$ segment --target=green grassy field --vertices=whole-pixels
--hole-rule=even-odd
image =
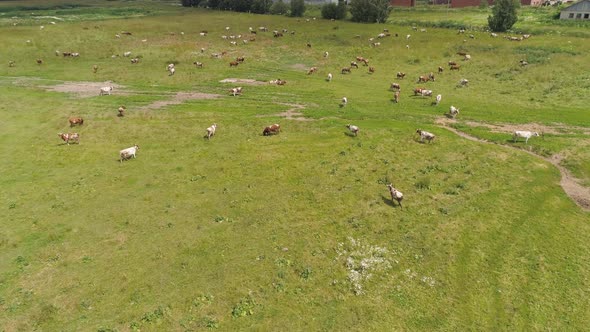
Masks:
[[[31,15],[30,10],[1,3],[0,42],[6,46],[0,54],[0,143],[3,148],[0,164],[0,331],[65,331],[324,330],[329,331],[452,330],[585,330],[589,319],[590,217],[559,187],[560,173],[551,163],[520,150],[524,149],[546,157],[556,156],[586,186],[590,185],[588,88],[590,67],[588,38],[575,27],[560,26],[565,32],[536,35],[519,43],[474,30],[459,36],[456,30],[427,26],[427,32],[414,31],[409,25],[440,13],[437,9],[404,12],[408,22],[396,25],[396,11],[387,24],[372,25],[221,12],[181,8],[173,2],[96,1],[72,8],[43,7]],[[498,144],[477,143],[458,136],[438,124],[452,104],[462,110],[452,127]],[[544,138],[533,137],[528,144],[511,142],[509,127],[526,129],[540,127],[547,131]],[[459,73],[446,71],[433,82],[417,84],[415,79],[452,60],[463,65]],[[371,75],[364,66],[345,76],[339,72],[360,54],[377,70]],[[177,92],[216,94],[213,99],[194,98],[159,108],[158,102],[174,101]],[[444,97],[439,107],[410,92],[421,85]],[[286,86],[219,82],[227,78],[288,81]],[[260,31],[250,43],[248,27],[295,31],[278,39]],[[392,203],[386,185],[391,182],[404,193],[403,208]],[[139,144],[138,158],[119,163],[118,151]],[[371,47],[368,40],[386,28],[400,36],[381,39],[381,47]],[[80,132],[81,144],[64,145],[57,132]],[[415,132],[418,127],[438,135],[433,144],[420,144]],[[91,83],[117,84],[112,96],[100,96]],[[261,136],[263,127],[280,122],[283,131],[277,136]],[[402,86],[400,104],[393,103],[389,84],[397,80]],[[295,108],[307,121],[287,120],[280,113]],[[69,129],[68,116],[83,116],[84,126]],[[213,122],[219,125],[217,133],[209,142],[202,137]],[[362,128],[357,138],[347,134],[345,126],[349,122]],[[452,11],[453,20],[468,22],[471,12]],[[81,52],[77,59],[53,55],[55,51]],[[234,47],[221,35],[243,34]],[[247,59],[235,69],[227,64],[239,55]],[[122,54],[128,50],[141,61],[133,65]],[[233,98],[227,90],[242,85],[244,93]],[[473,59],[462,62],[456,51],[467,50]],[[169,77],[165,65],[174,61],[177,74]],[[126,117],[116,117],[119,105],[127,106]],[[67,82],[79,92],[59,92]],[[469,87],[456,87],[462,77],[470,80]],[[408,73],[404,81],[394,78],[397,71]],[[318,66],[318,73],[305,75],[310,66]],[[338,106],[343,95],[350,101],[345,107]],[[528,67],[519,67],[518,60],[527,58]],[[204,69],[194,68],[193,61],[204,62]],[[210,55],[227,51],[221,60]],[[329,72],[335,75],[331,83],[324,79]],[[123,30],[134,34],[115,38]]]

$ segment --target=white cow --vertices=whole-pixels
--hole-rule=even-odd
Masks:
[[[113,87],[111,86],[107,87],[104,87],[100,88],[100,91],[99,95],[111,95],[111,91],[113,90]]]
[[[451,118],[455,118],[459,113],[459,109],[451,105],[449,110],[449,114]]]
[[[348,124],[346,126],[349,130],[351,132],[355,135],[353,136],[357,136],[359,131],[359,127],[354,125]]]
[[[437,105],[437,107],[442,99],[442,95],[440,94],[436,96],[436,100],[435,105]]]
[[[513,142],[516,142],[518,137],[523,138],[525,138],[525,144],[529,144],[528,143],[529,138],[533,137],[537,137],[540,136],[538,132],[524,131],[514,131],[513,136]]]
[[[423,142],[425,138],[428,142],[430,142],[435,139],[435,135],[429,132],[418,129],[416,132],[420,135],[420,141]]]
[[[124,161],[122,160],[130,159],[131,157],[136,158],[136,153],[139,148],[139,146],[135,144],[134,146],[120,151],[120,162]]]
[[[333,76],[330,72],[327,77],[327,81],[330,82],[332,80]]]
[[[207,139],[210,139],[214,135],[216,131],[217,126],[215,123],[206,129],[207,133],[206,135]]]

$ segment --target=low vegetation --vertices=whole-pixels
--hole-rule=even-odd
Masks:
[[[588,105],[589,37],[581,27],[517,22],[512,31],[494,37],[484,30],[489,9],[444,10],[428,7],[393,11],[384,24],[365,24],[320,19],[318,7],[309,7],[303,19],[183,7],[176,1],[95,1],[64,9],[44,0],[24,3],[39,9],[14,9],[14,4],[0,3],[0,42],[6,46],[0,61],[1,106],[0,219],[0,325],[4,331],[61,330],[112,331],[259,330],[585,330],[589,319],[590,219],[581,202],[565,194],[558,165],[565,168],[587,188],[590,183]],[[513,130],[537,131],[544,135],[513,143]],[[403,192],[403,208],[391,200],[388,183]],[[79,144],[65,144],[56,133],[79,133]],[[121,162],[119,151],[138,144],[137,155]],[[431,143],[420,143],[417,128],[437,135]],[[516,41],[525,29],[552,31]],[[361,55],[369,64],[340,73]],[[546,17],[546,9],[525,9],[525,16]],[[432,98],[412,93],[419,86],[433,91]],[[264,128],[279,123],[279,133],[263,136]],[[461,109],[454,119],[445,116],[451,105]],[[400,84],[399,102],[394,104],[393,82]],[[98,95],[102,86],[113,86],[111,95]],[[415,83],[432,71],[437,80]],[[460,70],[449,70],[448,61],[458,62]],[[348,124],[360,128],[356,136],[347,129]],[[70,117],[83,117],[83,124],[69,122]],[[211,124],[216,124],[215,134],[206,139]],[[63,56],[63,52],[77,52],[79,57]],[[449,29],[437,26],[452,21]],[[234,96],[229,89],[243,88]]]

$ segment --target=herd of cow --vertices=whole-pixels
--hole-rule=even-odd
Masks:
[[[358,55],[355,61],[351,61],[350,66],[342,67],[341,74],[351,74],[353,68],[358,69],[359,62],[368,67],[368,73],[375,73],[375,67],[369,66],[369,59]],[[119,151],[120,162],[132,158],[136,158],[136,154],[140,147],[136,144],[133,146]],[[58,133],[59,137],[67,144],[80,142],[80,135],[76,133]],[[267,136],[279,134],[281,129],[280,124],[273,124],[262,129],[262,135]],[[527,144],[530,137],[539,136],[537,132],[521,131],[514,131],[513,136],[514,142],[518,138],[525,138]],[[420,143],[426,140],[429,144],[436,138],[435,134],[419,129],[415,132],[419,135]],[[403,194],[389,183],[388,186],[392,200],[401,205]],[[414,96],[433,97],[433,91],[422,87],[418,87],[413,90]],[[401,87],[399,83],[390,83],[390,90],[394,91],[393,99],[394,103],[399,103]],[[434,72],[418,76],[417,83],[435,82]],[[205,138],[209,140],[215,135],[217,127],[215,123],[206,129]],[[70,127],[84,125],[84,120],[80,117],[70,117],[69,121]],[[357,136],[360,130],[357,125],[347,124],[346,127],[353,136]],[[245,61],[243,55],[228,63],[230,67],[236,67]],[[100,88],[99,95],[111,95],[113,88],[109,86]],[[447,116],[454,118],[460,113],[458,108],[451,106]],[[461,66],[453,61],[448,61],[449,70],[460,70]],[[229,90],[230,94],[236,96],[242,94],[242,87],[236,87]],[[175,69],[174,64],[169,64],[166,68],[170,76],[174,75]],[[471,61],[471,56],[463,51],[456,54],[463,56],[464,61]],[[457,85],[463,87],[468,86],[469,81],[463,77]],[[271,84],[284,85],[286,81],[278,79],[270,81]],[[126,109],[123,105],[118,110],[118,116],[123,117]],[[386,28],[377,38],[391,36]],[[318,67],[312,67],[307,71],[308,75],[318,72]],[[396,77],[401,80],[405,79],[406,74],[402,72],[397,72]],[[433,105],[438,105],[442,99],[442,95],[438,94]],[[78,53],[63,52],[63,56],[79,56]],[[343,97],[340,106],[344,107],[348,102],[347,98]],[[203,64],[197,61],[193,63],[197,68],[203,68]],[[443,74],[444,67],[438,66],[438,73]],[[281,37],[282,33],[274,31],[274,37]],[[332,81],[333,76],[330,72],[327,78],[328,82]],[[372,43],[374,48],[382,43]],[[259,28],[259,31],[269,31],[265,28]],[[207,32],[201,32],[200,36],[206,36]],[[325,51],[324,58],[328,57],[329,53]],[[93,72],[97,71],[98,67],[94,65]],[[129,56],[131,52],[126,52],[124,56]],[[256,32],[250,28],[251,34]],[[406,35],[406,39],[410,39],[410,35]],[[311,47],[311,43],[307,43],[307,47]],[[15,65],[12,61],[9,66]]]

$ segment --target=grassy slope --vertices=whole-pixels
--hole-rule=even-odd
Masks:
[[[437,111],[427,101],[409,96],[410,80],[447,62],[464,42],[451,31],[430,29],[426,35],[412,32],[406,27],[389,26],[390,30],[413,34],[409,53],[403,40],[387,39],[381,49],[370,49],[365,40],[380,31],[380,26],[318,21],[306,23],[286,18],[181,10],[176,16],[60,24],[43,33],[36,27],[15,27],[0,37],[8,46],[6,58],[17,59],[17,68],[2,67],[1,143],[3,147],[0,219],[7,221],[1,232],[0,320],[7,331],[34,329],[96,330],[100,327],[151,330],[184,330],[218,324],[222,329],[298,330],[467,329],[583,329],[588,321],[587,279],[589,255],[586,240],[588,218],[561,192],[557,170],[533,157],[504,148],[468,142],[429,124],[452,104],[461,105],[465,119],[494,122],[587,124],[586,101],[567,99],[568,94],[583,95],[584,88],[564,80],[552,98],[544,97],[545,75],[583,75],[587,40],[571,38],[572,54],[557,54],[567,60],[554,65],[541,61],[522,71],[514,63],[521,57],[507,41],[477,38],[466,45],[475,59],[460,73],[445,73],[432,87],[445,98]],[[361,297],[351,292],[343,259],[335,249],[349,237],[388,249],[392,268],[374,274]],[[12,77],[26,76],[52,80],[113,81],[144,93],[82,99],[35,89],[30,81],[14,86]],[[189,90],[224,94],[231,85],[217,82],[226,77],[288,80],[288,86],[245,86],[244,96],[191,102],[158,110],[139,111],[164,91]],[[280,41],[260,34],[257,41],[234,50],[219,37],[227,24],[239,32],[261,25],[298,31]],[[68,130],[64,119],[72,113],[86,118],[80,146],[61,146],[55,132]],[[305,104],[305,116],[328,119],[311,122],[288,121],[271,116],[288,108],[272,101]],[[361,53],[378,68],[372,77],[362,69],[347,76],[338,75],[339,68]],[[408,72],[400,105],[392,105],[386,88],[397,70]],[[245,65],[230,69],[226,60],[211,60],[206,54],[224,50],[247,57]],[[391,207],[384,183],[391,181],[405,193],[404,209]],[[118,165],[116,151],[137,142],[141,147],[137,159]],[[413,134],[417,126],[435,131],[439,139],[432,145],[417,144]],[[231,311],[249,297],[254,301],[252,316],[232,318]],[[132,67],[126,59],[110,59],[110,55],[128,50],[144,56],[140,64]],[[262,126],[279,120],[284,132],[274,137],[259,136]],[[527,41],[527,47],[563,43],[561,38],[546,36]],[[220,125],[218,136],[208,143],[199,138],[213,121]],[[53,57],[54,49],[81,51],[79,60]],[[348,121],[362,126],[357,139],[343,134]],[[164,68],[167,61],[178,60],[176,76],[167,78]],[[128,106],[128,116],[122,119],[112,116],[120,103]],[[470,89],[455,89],[455,81],[464,76],[471,80]],[[531,91],[528,99],[511,91],[526,84]],[[306,76],[302,65],[321,67],[318,75]],[[135,32],[133,38],[113,38],[122,29]],[[189,67],[194,60],[203,60],[207,67],[201,71]],[[336,106],[343,94],[351,101],[344,110]],[[329,71],[337,77],[329,85],[322,79]],[[211,31],[206,39],[196,35],[202,28]],[[38,56],[47,60],[40,68],[33,63]],[[101,67],[97,76],[89,69],[96,63]],[[566,140],[554,149],[566,149]],[[320,55],[329,49],[328,60]]]

